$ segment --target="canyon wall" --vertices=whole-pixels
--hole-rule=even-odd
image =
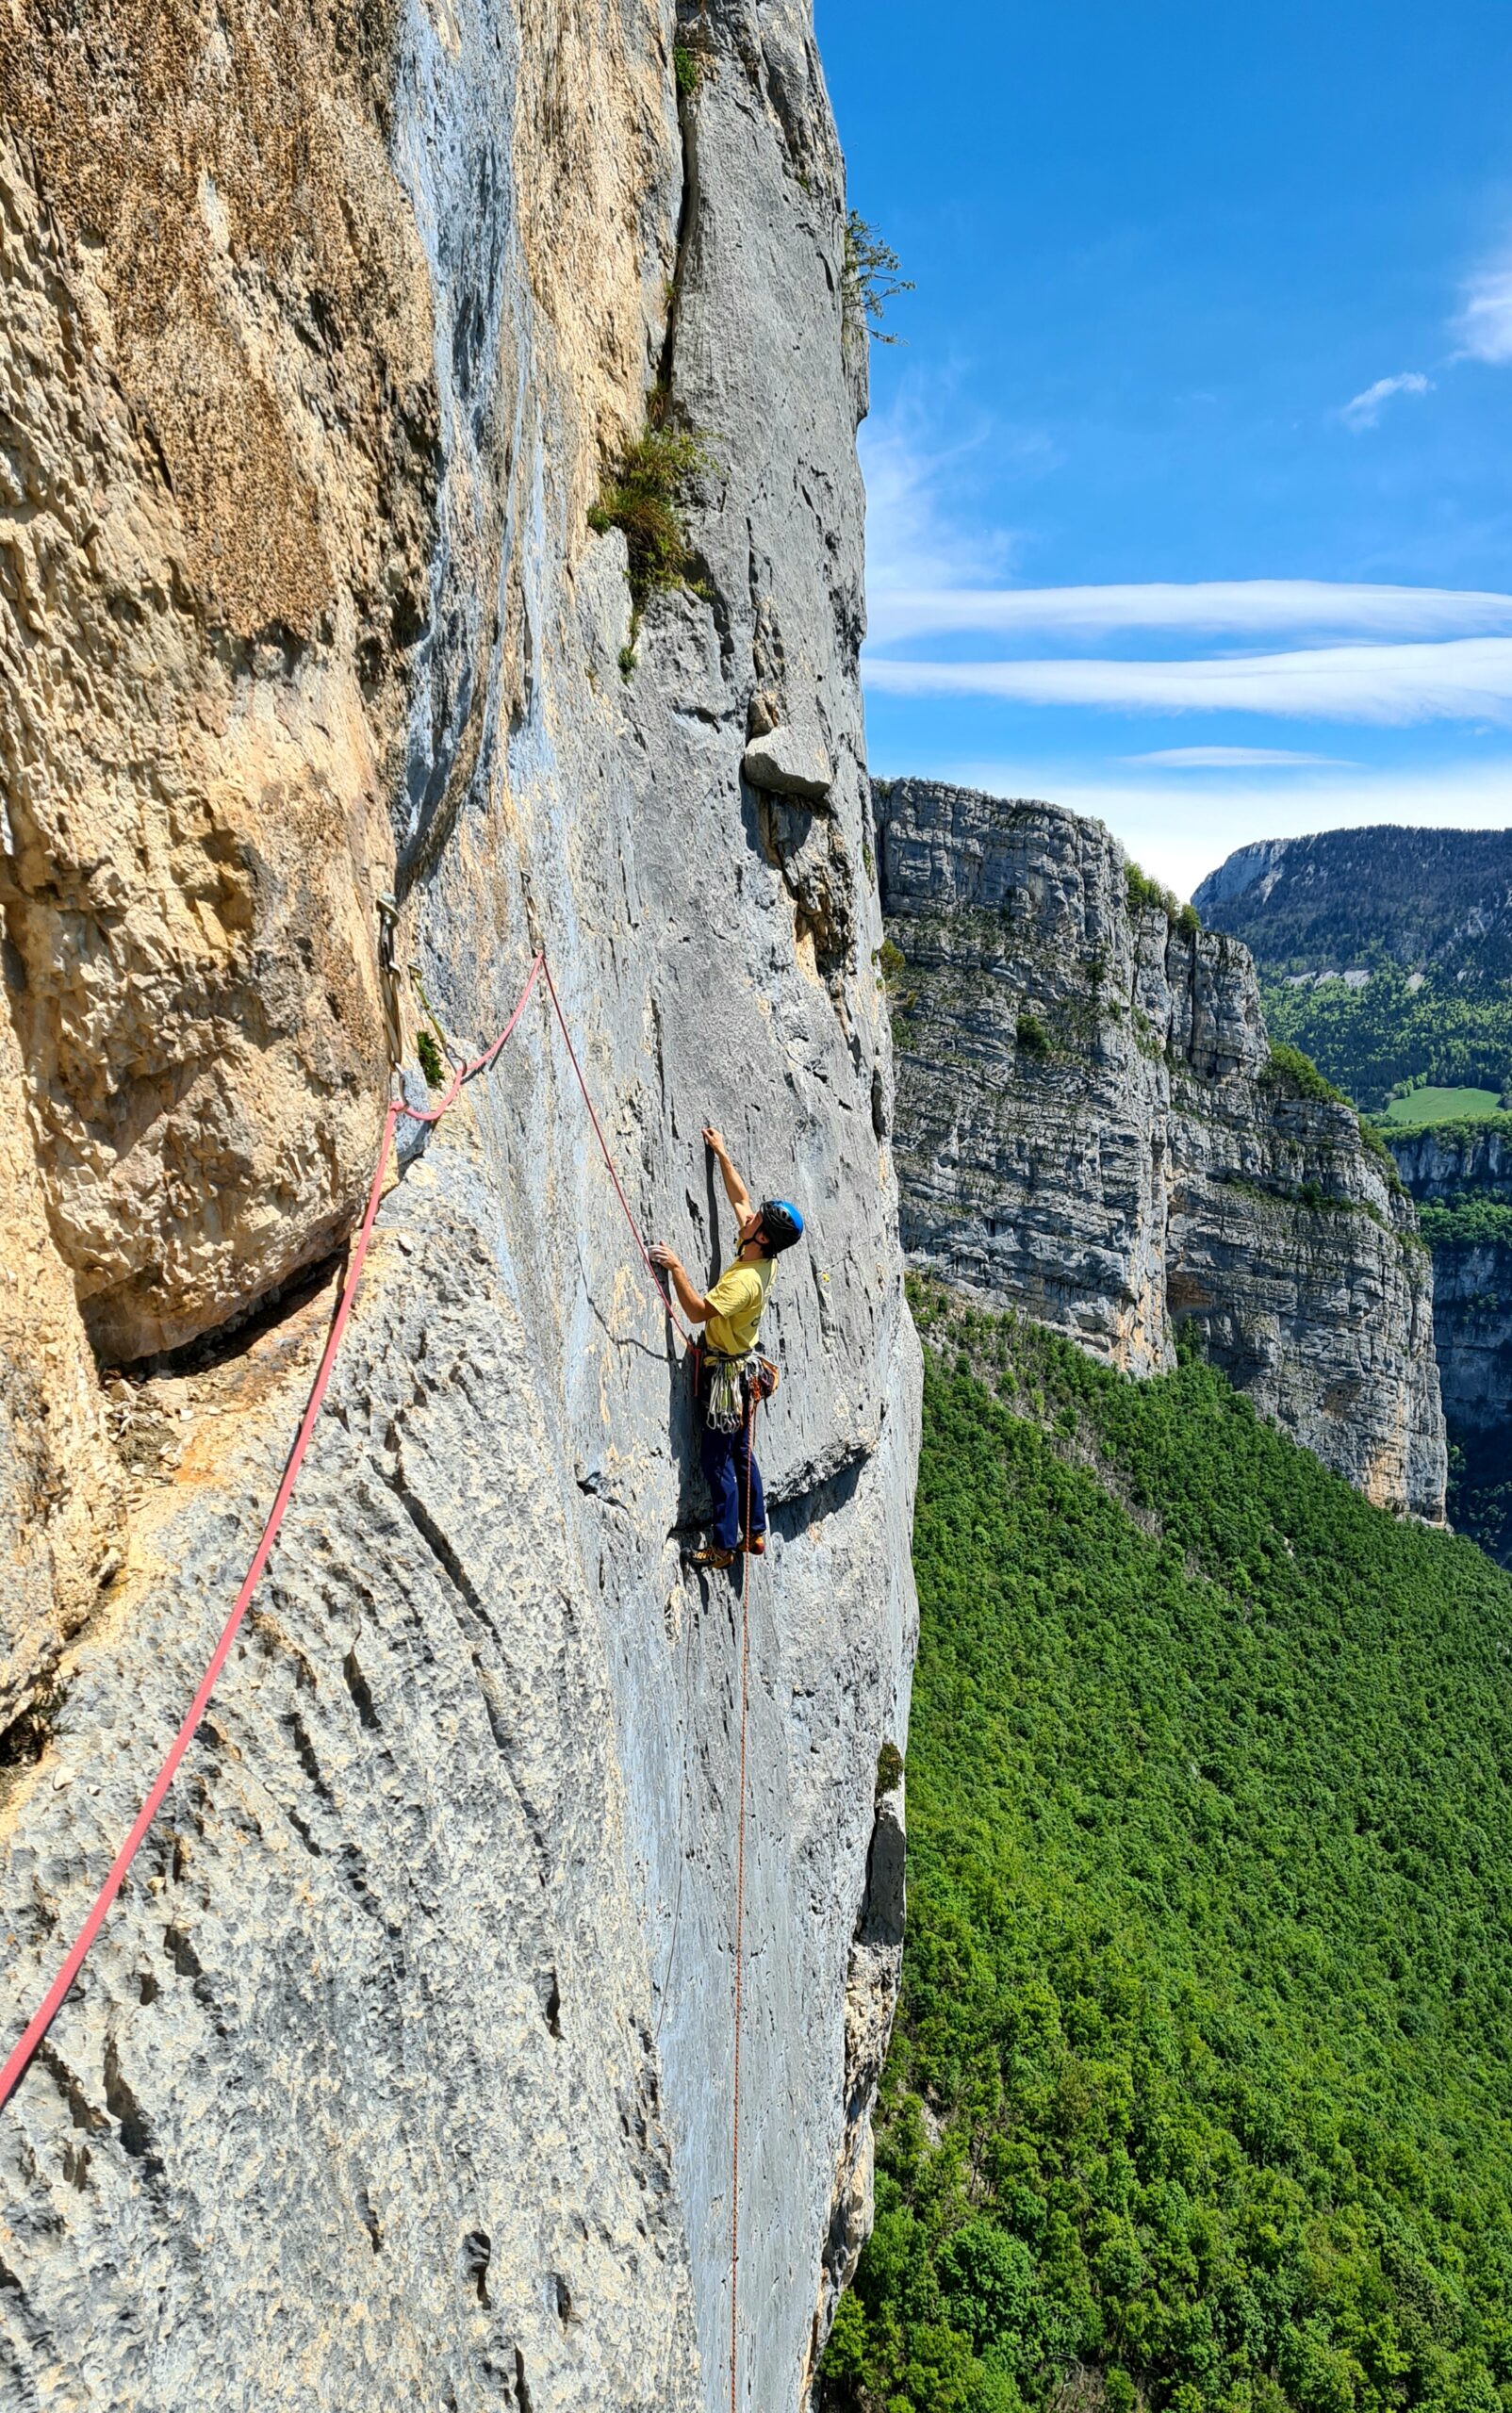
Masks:
[[[892,993],[898,1068],[896,1141],[903,1240],[913,1260],[995,1305],[1013,1305],[1129,1372],[1170,1366],[1182,1326],[1261,1410],[1381,1503],[1441,1518],[1447,1461],[1432,1338],[1429,1258],[1389,1162],[1363,1143],[1356,1115],[1272,1058],[1252,962],[1243,945],[1177,914],[1137,875],[1103,827],[1042,802],[1008,801],[921,780],[877,783],[879,852],[891,955],[879,961]]]
[[[1390,960],[1409,971],[1429,971],[1474,989],[1512,974],[1512,832],[1385,825],[1259,841],[1235,850],[1194,892],[1193,902],[1204,919],[1244,941],[1268,977],[1325,977]]]
[[[377,902],[394,895],[409,1091],[419,1102],[409,964],[457,1045],[493,1034],[543,944],[634,1209],[702,1274],[722,1245],[699,1124],[718,1121],[753,1181],[804,1205],[812,1243],[780,1267],[766,1335],[788,1377],[763,1420],[773,1541],[752,1582],[739,2392],[752,2407],[797,2404],[869,2214],[869,2112],[898,1972],[900,1804],[873,1798],[879,1744],[903,1737],[914,1619],[908,1551],[919,1378],[898,1273],[887,1031],[858,685],[864,338],[846,304],[843,172],[805,7],[707,0],[680,29],[669,0],[421,0],[62,9],[0,5],[0,749],[1,753],[0,1258],[0,1874],[8,2037],[40,1996],[190,1696],[270,1500],[331,1308],[334,1260],[364,1195],[387,1091]],[[739,1738],[738,1593],[683,1571],[701,1501],[687,1378],[639,1267],[540,993],[508,1052],[430,1140],[406,1143],[305,1477],[243,1635],[120,1903],[0,2127],[0,2394],[37,2406],[686,2407],[728,2402],[733,1863]],[[625,535],[588,514],[656,398],[667,422],[703,432],[687,580],[632,615]]]
[[[1512,1117],[1388,1132],[1388,1142],[1405,1184],[1417,1203],[1433,1255],[1435,1338],[1447,1430],[1453,1453],[1449,1509],[1455,1529],[1469,1533],[1503,1566],[1512,1566]]]

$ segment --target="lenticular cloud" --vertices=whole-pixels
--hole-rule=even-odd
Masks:
[[[863,670],[867,685],[877,692],[903,696],[970,696],[1021,702],[1167,713],[1230,711],[1290,717],[1400,726],[1437,719],[1512,720],[1512,637],[1478,637],[1426,644],[1326,646],[1280,653],[1179,660],[1063,659],[980,662],[869,660]]]

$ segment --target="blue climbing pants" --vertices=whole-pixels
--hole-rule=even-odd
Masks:
[[[752,1535],[765,1534],[766,1518],[761,1473],[750,1447],[750,1422],[749,1419],[733,1434],[703,1426],[701,1448],[702,1468],[714,1500],[713,1540],[717,1549],[734,1551],[740,1543],[746,1505],[748,1466]]]

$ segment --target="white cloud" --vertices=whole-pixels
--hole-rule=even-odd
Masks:
[[[1468,281],[1455,326],[1461,347],[1460,355],[1499,366],[1512,362],[1512,257],[1504,257],[1487,265]]]
[[[1175,661],[1084,659],[973,662],[865,661],[863,675],[870,689],[896,695],[977,696],[1023,702],[1158,712],[1229,711],[1397,726],[1438,718],[1482,719],[1497,725],[1512,720],[1512,637],[1478,637],[1426,644],[1322,647],[1269,655]]]
[[[866,549],[869,600],[893,588],[972,586],[1011,573],[1019,542],[1011,533],[968,524],[942,501],[942,486],[968,484],[971,457],[987,447],[990,432],[985,426],[948,446],[929,440],[921,412],[904,400],[885,415],[863,423],[858,441],[866,492]]]
[[[1405,372],[1393,376],[1381,378],[1342,406],[1339,416],[1350,428],[1357,432],[1377,425],[1384,403],[1394,397],[1405,394],[1420,396],[1433,390],[1432,381],[1420,372]]]
[[[1297,579],[1007,588],[952,581],[902,583],[897,574],[908,555],[894,549],[879,577],[868,579],[871,642],[878,645],[945,633],[1050,634],[1071,639],[1156,629],[1257,637],[1280,635],[1443,636],[1512,630],[1512,594]]]
[[[1211,746],[1160,749],[1121,758],[1127,763],[1182,769],[1234,769],[1305,766],[1353,767],[1347,760],[1311,752],[1241,747]]]
[[[1185,897],[1232,849],[1262,838],[1303,834],[1327,829],[1381,825],[1481,829],[1512,827],[1512,756],[1483,764],[1447,765],[1408,772],[1362,772],[1290,780],[1226,779],[1214,786],[1188,779],[1088,778],[1084,769],[973,761],[931,765],[931,774],[1002,796],[1041,797],[1102,820],[1147,870]]]

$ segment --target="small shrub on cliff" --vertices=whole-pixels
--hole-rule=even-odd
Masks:
[[[1262,1077],[1266,1084],[1285,1095],[1321,1102],[1349,1104],[1344,1094],[1324,1077],[1308,1057],[1296,1047],[1284,1043],[1272,1043]]]
[[[899,277],[900,259],[854,208],[850,210],[846,222],[843,273],[843,309],[847,321],[869,334],[874,340],[889,345],[900,341],[899,337],[881,328],[887,304],[897,295],[914,290],[912,282]]]
[[[901,1781],[904,1769],[903,1757],[896,1744],[890,1739],[881,1746],[877,1761],[875,1790],[877,1799],[880,1800],[884,1795],[896,1789]]]
[[[1158,911],[1163,912],[1169,924],[1177,922],[1179,911],[1177,901],[1172,893],[1148,875],[1134,862],[1130,861],[1126,863],[1126,878],[1127,901],[1130,911],[1136,914],[1144,911]]]
[[[429,1087],[435,1089],[443,1086],[445,1077],[444,1066],[437,1041],[430,1030],[422,1027],[417,1035],[417,1053],[421,1072]]]
[[[649,417],[588,514],[590,526],[599,533],[617,527],[626,538],[631,597],[638,615],[653,592],[688,583],[694,563],[682,515],[688,487],[711,465],[708,439],[701,431],[670,427]]]
[[[1182,905],[1176,918],[1176,927],[1184,938],[1194,939],[1201,931],[1201,919],[1195,908],[1190,901]]]
[[[709,68],[708,55],[704,50],[690,43],[679,43],[674,46],[672,57],[675,80],[679,93],[684,97],[691,97],[698,91]]]
[[[1043,1023],[1032,1011],[1026,1010],[1018,1015],[1015,1031],[1016,1044],[1033,1057],[1043,1058],[1050,1052],[1050,1038]]]

